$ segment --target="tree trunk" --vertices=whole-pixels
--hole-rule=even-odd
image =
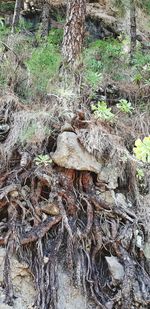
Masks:
[[[12,33],[14,33],[15,29],[15,28],[18,24],[19,22],[20,14],[22,6],[22,0],[16,0],[15,5],[13,18],[12,25]]]
[[[133,57],[136,49],[136,33],[137,35],[136,30],[136,15],[135,0],[130,0],[130,34],[131,38],[130,36],[131,41],[130,46],[130,51],[131,61]]]
[[[48,36],[49,29],[49,25],[50,11],[49,3],[46,1],[45,0],[43,7],[42,18],[42,22],[41,35],[42,37],[47,36]]]
[[[65,27],[64,32],[63,47],[62,51],[64,59],[64,62],[68,64],[74,65],[77,63],[82,49],[84,34],[85,17],[86,11],[86,0],[68,0],[67,9],[67,18]]]

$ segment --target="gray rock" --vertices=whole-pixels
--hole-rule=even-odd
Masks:
[[[123,266],[119,263],[117,257],[113,256],[109,257],[107,256],[105,257],[108,264],[108,267],[110,272],[112,276],[112,278],[115,282],[116,280],[119,281],[123,280],[124,274],[124,270]]]
[[[94,156],[93,156],[86,151],[83,147],[78,140],[77,135],[73,132],[63,132],[58,136],[57,143],[57,148],[55,152],[50,154],[54,162],[59,166],[64,167],[68,169],[83,170],[90,171],[94,172],[98,174],[101,170],[101,164],[97,162],[97,161]]]
[[[128,205],[126,201],[126,197],[121,193],[117,193],[115,197],[116,202],[117,206],[120,206],[126,208],[128,207]]]
[[[144,254],[146,258],[150,261],[150,239],[145,243],[144,248]]]
[[[13,255],[11,258],[11,273],[14,292],[17,297],[14,301],[14,305],[10,306],[4,303],[5,297],[4,289],[0,288],[0,309],[31,309],[35,308],[33,305],[35,301],[36,293],[35,286],[34,288],[33,278],[30,273],[27,265],[23,263],[19,263]],[[96,308],[93,302],[87,300],[87,297],[82,294],[81,291],[73,286],[72,281],[69,275],[63,270],[61,266],[59,266],[58,273],[59,286],[58,287],[58,304],[57,302],[58,309],[94,309]],[[3,280],[3,274],[4,260],[6,252],[4,248],[0,248],[0,284]],[[44,261],[46,265],[47,261],[45,256]]]
[[[5,299],[4,289],[0,288],[0,309],[10,309],[8,308],[17,309],[28,309],[35,300],[36,292],[34,286],[33,277],[32,277],[27,265],[23,263],[19,263],[15,257],[13,256],[11,259],[11,274],[13,285],[15,296],[17,297],[14,301],[14,305],[11,307],[3,303]],[[6,252],[4,248],[0,248],[0,283],[3,282],[3,276],[4,260]]]
[[[100,195],[100,196],[104,201],[105,199],[105,202],[111,205],[115,204],[115,194],[113,190],[109,190],[109,191],[102,192]]]
[[[118,177],[120,174],[119,168],[115,167],[114,167],[111,163],[106,166],[104,166],[98,176],[98,180],[102,182],[107,183],[107,187],[110,189],[116,189],[118,186]]]
[[[88,305],[87,307],[87,302],[86,297],[82,295],[80,291],[74,287],[73,286],[71,282],[71,278],[60,268],[59,267],[58,278],[59,282],[58,299],[58,305],[57,303],[58,309],[79,309],[81,308],[86,309],[90,307]]]

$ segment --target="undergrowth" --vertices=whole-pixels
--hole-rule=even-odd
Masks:
[[[59,68],[61,61],[61,56],[59,51],[56,46],[48,42],[47,42],[37,48],[33,49],[33,51],[30,59],[26,62],[27,66],[28,69],[30,73],[31,91],[31,92],[42,93],[46,93],[48,83],[50,79],[52,79],[58,74]]]

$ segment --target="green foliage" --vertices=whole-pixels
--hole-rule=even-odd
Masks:
[[[3,40],[9,33],[10,32],[10,28],[6,27],[4,23],[3,18],[0,18],[0,40]]]
[[[150,82],[150,54],[149,52],[145,53],[142,53],[140,50],[136,52],[134,56],[132,69],[133,71],[133,76],[132,81],[138,85],[142,83],[145,84],[149,84]]]
[[[13,13],[14,9],[14,2],[8,2],[10,1],[6,2],[3,2],[3,0],[1,4],[0,2],[0,11],[3,12],[12,11]]]
[[[92,105],[92,107],[91,108],[93,112],[94,110],[94,115],[97,117],[95,118],[99,118],[103,120],[109,121],[113,119],[114,118],[114,114],[111,112],[111,108],[109,108],[107,107],[107,103],[103,101],[100,101],[102,102],[98,102],[96,105]]]
[[[137,139],[135,142],[135,147],[133,149],[134,155],[135,153],[136,158],[146,163],[150,163],[150,136],[143,138],[143,141],[140,140],[142,139]]]
[[[63,38],[63,29],[53,29],[49,32],[48,39],[48,43],[51,44],[59,46],[61,45]]]
[[[143,169],[139,168],[137,168],[136,172],[136,176],[139,181],[142,181],[144,177],[144,174]]]
[[[141,74],[140,73],[136,73],[133,79],[134,82],[139,85],[143,78]]]
[[[114,2],[114,7],[117,7],[119,15],[123,16],[127,10],[128,8],[129,10],[130,4],[130,0],[125,0],[127,1],[121,0],[116,0],[112,1]],[[142,9],[148,14],[150,13],[150,1],[148,0],[135,0],[135,4],[136,6],[141,8]]]
[[[112,39],[109,39],[105,40],[97,40],[94,42],[90,43],[88,47],[84,50],[83,56],[84,70],[84,76],[87,83],[92,87],[97,88],[101,81],[103,75],[107,75],[111,76],[112,74],[112,77],[117,79],[121,79],[122,72],[123,66],[118,65],[119,61],[121,61],[121,57],[123,56],[122,48],[122,44],[117,41],[117,40]]]
[[[129,0],[123,1],[125,0],[114,0],[113,3],[114,7],[117,8],[118,12],[117,12],[119,16],[124,16],[126,12],[127,8],[129,8]]]
[[[129,102],[125,99],[121,99],[117,105],[117,107],[121,112],[128,113],[132,113],[132,112],[134,109],[131,104],[131,102]]]
[[[100,83],[102,78],[102,74],[97,72],[93,72],[93,71],[89,69],[87,70],[86,71],[85,77],[85,81],[88,85],[89,84],[93,91],[96,90],[97,90],[98,87]]]
[[[149,64],[150,62],[150,53],[141,53],[143,52],[139,50],[139,51],[136,52],[134,56],[133,63],[134,66],[138,68],[143,68],[144,66]]]
[[[33,23],[25,20],[24,18],[21,18],[19,22],[19,24],[16,30],[18,32],[20,32],[24,30],[31,30],[33,27]]]
[[[52,80],[57,73],[58,75],[59,68],[61,61],[61,56],[58,50],[55,46],[48,42],[45,42],[42,44],[37,48],[33,49],[33,51],[31,57],[26,63],[29,71],[31,75],[32,87],[31,91],[32,89],[33,91],[33,87],[35,92],[40,93],[44,93],[46,92],[48,83],[51,78]]]
[[[137,0],[137,2],[138,6],[144,10],[147,14],[150,14],[150,1],[148,0]]]
[[[52,161],[49,156],[50,155],[41,155],[37,156],[34,160],[35,164],[39,166],[40,165],[48,166],[48,165],[52,163]]]

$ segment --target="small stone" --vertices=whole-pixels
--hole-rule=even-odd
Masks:
[[[119,263],[117,257],[113,256],[109,257],[107,256],[105,257],[108,264],[108,267],[112,276],[112,279],[115,280],[119,281],[123,280],[124,274],[124,270],[123,266]]]
[[[126,208],[128,207],[128,205],[126,201],[126,197],[121,193],[117,193],[115,197],[116,202],[117,206],[120,206]]]
[[[10,197],[13,199],[17,198],[19,195],[18,191],[16,190],[10,192]]]
[[[101,171],[98,175],[98,179],[97,180],[98,182],[102,182],[107,184],[107,188],[111,189],[109,190],[116,189],[118,186],[118,179],[120,172],[118,168],[113,166],[112,164],[108,164],[108,165],[103,167]]]
[[[49,258],[45,256],[44,257],[44,264],[47,264],[49,260]]]
[[[42,205],[41,208],[42,211],[47,214],[50,215],[54,216],[59,215],[59,208],[55,205],[50,203],[46,205]]]
[[[115,204],[115,200],[114,196],[115,194],[113,190],[109,190],[111,191],[106,191],[100,194],[100,196],[106,203],[111,204],[109,205]]]

